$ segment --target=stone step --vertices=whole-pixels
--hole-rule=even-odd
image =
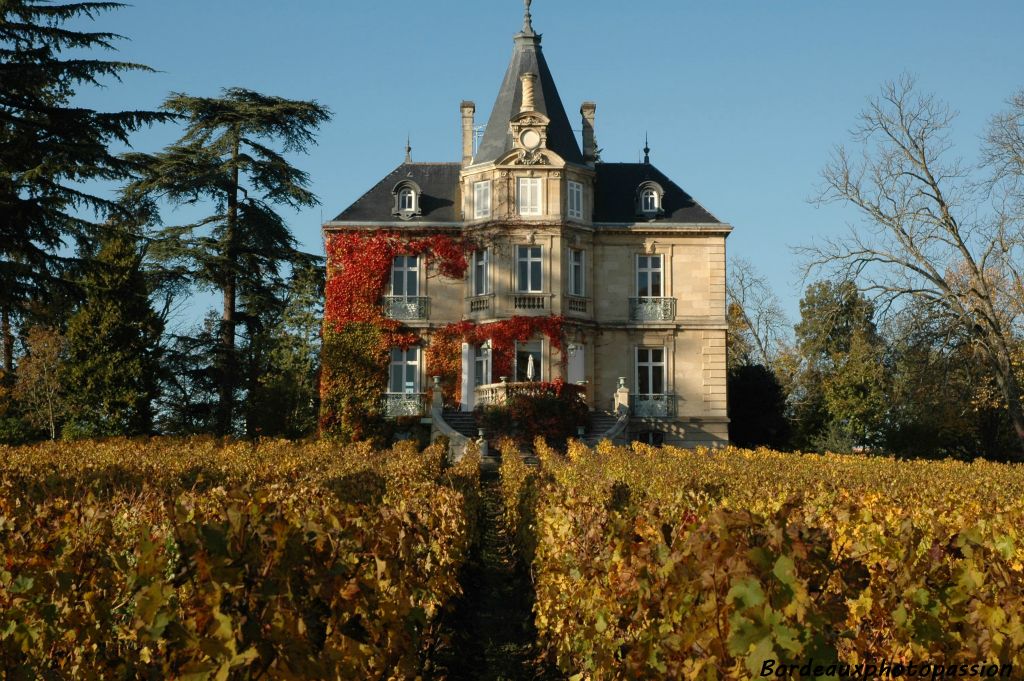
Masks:
[[[474,414],[469,412],[444,412],[443,417],[446,423],[457,432],[467,437],[474,439],[478,436],[478,427],[476,423]],[[590,438],[599,437],[615,426],[618,417],[610,412],[593,412],[590,416],[585,437]]]

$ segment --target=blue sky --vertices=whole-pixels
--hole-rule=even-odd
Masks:
[[[987,120],[1024,81],[1024,51],[1020,46],[1024,4],[1018,0],[976,2],[940,0],[868,1],[713,2],[582,0],[534,0],[534,22],[567,111],[574,122],[582,100],[598,102],[597,137],[606,161],[635,161],[649,133],[652,161],[735,231],[728,241],[729,256],[746,258],[768,277],[794,322],[802,287],[791,247],[840,230],[856,216],[838,206],[817,209],[808,204],[833,145],[845,141],[859,111],[882,83],[906,71],[917,75],[920,89],[933,92],[960,111],[954,140],[964,160],[973,161]],[[486,121],[523,18],[521,0],[375,1],[139,0],[136,5],[102,15],[90,28],[125,34],[116,57],[148,64],[161,73],[132,75],[102,90],[82,91],[80,102],[103,109],[155,108],[171,90],[212,97],[223,87],[239,86],[290,98],[315,99],[333,109],[334,119],[320,130],[319,145],[294,162],[309,173],[323,207],[285,214],[305,249],[322,254],[320,220],[333,217],[402,161],[407,132],[411,137],[414,161],[459,160],[460,100],[476,101],[478,125]],[[169,125],[137,134],[135,149],[154,152],[177,137],[178,130]]]

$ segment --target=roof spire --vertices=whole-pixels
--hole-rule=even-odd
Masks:
[[[407,141],[405,149],[406,153],[405,158],[405,163],[412,163],[411,154],[411,138],[409,134],[407,134]]]
[[[534,35],[534,30],[532,24],[532,19],[531,8],[532,0],[524,0],[525,8],[523,30],[523,34],[528,35]]]
[[[643,150],[644,152],[644,164],[649,166],[650,162],[650,152],[651,150],[649,146],[648,133],[645,132],[645,146]]]

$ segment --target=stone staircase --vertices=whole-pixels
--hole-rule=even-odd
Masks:
[[[615,426],[618,416],[609,411],[595,411],[590,414],[587,431],[583,439],[587,444],[592,446],[601,440],[602,436]],[[452,411],[446,410],[443,414],[444,421],[455,431],[472,440],[476,440],[479,435],[473,412]],[[488,438],[489,452],[490,456],[498,456],[496,443]],[[528,462],[532,459],[532,455],[527,455]]]
[[[617,415],[609,411],[595,411],[590,413],[590,421],[588,425],[588,430],[585,439],[588,443],[595,442],[600,439],[602,435],[606,433],[616,425],[618,419]]]
[[[475,423],[474,415],[472,412],[446,411],[442,414],[446,423],[459,433],[473,440],[478,439],[478,429]]]

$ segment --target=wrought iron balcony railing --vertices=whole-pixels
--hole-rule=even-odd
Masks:
[[[402,416],[420,416],[426,413],[425,393],[389,393],[385,395],[383,402],[384,413],[387,418],[394,418]]]
[[[420,320],[427,319],[429,312],[429,297],[401,296],[386,296],[383,300],[384,315],[389,318],[397,320]]]
[[[635,321],[670,321],[675,319],[676,313],[676,298],[669,298],[640,297],[629,299],[629,319]]]
[[[673,394],[635,394],[630,396],[630,405],[632,417],[640,417],[669,418],[677,415],[677,396]]]

